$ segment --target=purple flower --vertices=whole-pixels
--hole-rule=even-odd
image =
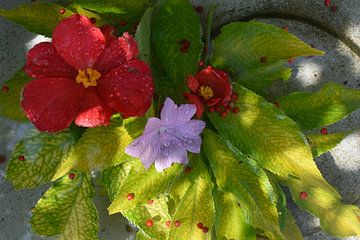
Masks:
[[[200,134],[205,129],[205,122],[200,120],[190,120],[196,112],[196,108],[195,105],[189,104],[180,105],[179,107],[169,98],[167,98],[161,113],[161,119],[156,118],[154,117],[149,119],[145,127],[143,134],[134,141],[126,148],[125,153],[140,159],[147,170],[155,161],[155,168],[160,172],[169,167],[174,163],[186,164],[188,161],[187,151],[199,154],[202,141]]]

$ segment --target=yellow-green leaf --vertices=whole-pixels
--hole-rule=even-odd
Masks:
[[[329,151],[338,145],[338,144],[349,134],[345,132],[343,133],[337,133],[324,135],[320,134],[311,134],[307,135],[308,138],[311,146],[313,155],[316,157],[321,155]]]
[[[20,97],[22,90],[26,83],[27,83],[32,79],[27,76],[22,69],[16,72],[8,81],[6,81],[0,90],[0,115],[7,117],[13,120],[23,122],[28,121],[21,107],[20,102]]]
[[[110,214],[128,210],[133,208],[140,204],[145,204],[148,200],[153,198],[159,194],[167,192],[169,187],[170,182],[178,175],[181,170],[180,164],[176,164],[162,172],[157,172],[154,166],[147,170],[143,167],[135,174],[130,175],[122,182],[122,186],[116,196],[114,200],[111,204],[108,209]],[[130,202],[127,198],[128,194],[133,194],[134,197]]]
[[[291,74],[291,70],[285,65],[285,61],[299,56],[322,55],[322,51],[317,50],[306,44],[291,34],[281,29],[271,25],[254,21],[249,22],[235,22],[227,25],[221,29],[221,34],[213,41],[214,50],[211,62],[215,67],[222,68],[234,73],[236,73],[238,82],[250,89],[257,92],[261,92],[263,88],[269,86],[273,81],[282,79],[287,80]]]
[[[172,219],[172,224],[169,235],[169,239],[176,239],[199,240],[211,239],[211,230],[213,226],[215,214],[215,209],[212,195],[213,185],[211,178],[205,165],[199,157],[193,157],[191,161],[191,175],[192,183],[186,191],[178,205]],[[202,223],[204,227],[208,227],[208,232],[204,233],[197,225],[198,223]],[[179,223],[178,227],[175,225]],[[182,174],[188,174],[187,172]]]
[[[233,114],[229,114],[226,118],[222,118],[218,113],[209,113],[209,117],[211,121],[218,130],[219,134],[221,135],[233,145],[245,154],[249,155],[253,159],[257,161],[262,167],[270,171],[282,179],[300,178],[310,184],[319,184],[338,195],[338,193],[324,180],[313,159],[310,147],[305,136],[297,125],[280,110],[260,96],[249,90],[237,84],[233,86],[234,91],[238,93],[239,97],[235,104],[239,109],[239,113]]]
[[[6,178],[14,185],[15,189],[28,188],[34,188],[42,184],[49,182],[57,172],[61,165],[63,160],[67,158],[71,149],[76,142],[76,138],[70,130],[66,130],[56,134],[49,134],[44,132],[40,132],[36,130],[30,130],[27,134],[17,145],[10,158],[10,161],[7,168]]]
[[[203,147],[207,157],[213,169],[217,184],[220,189],[226,193],[232,193],[241,206],[246,212],[247,219],[252,225],[265,231],[272,239],[280,235],[279,220],[276,202],[276,196],[272,186],[266,174],[256,163],[256,162],[240,153],[239,151],[224,141],[221,137],[208,129],[205,133]]]
[[[360,91],[358,90],[346,88],[339,84],[335,83],[326,83],[320,91],[315,93],[303,92],[295,92],[287,96],[285,96],[279,99],[280,107],[286,114],[300,125],[303,129],[308,130],[314,129],[323,126],[329,125],[341,120],[354,111],[360,108]]]
[[[145,12],[141,20],[137,29],[135,37],[138,44],[139,50],[139,58],[148,63],[149,65],[150,61],[150,53],[151,33],[151,21],[152,13],[154,8],[150,6]]]
[[[217,239],[228,240],[240,240],[244,239],[249,240],[256,240],[256,231],[247,221],[246,213],[245,212],[238,203],[236,197],[232,193],[228,192],[217,191],[215,200],[216,212],[215,228],[216,232]]]
[[[95,195],[95,191],[89,176],[79,172],[72,172],[76,175],[74,179],[65,176],[54,184],[44,195],[42,199],[40,199],[33,211],[31,222],[32,228],[37,234],[45,236],[57,236],[58,239],[65,240],[70,240],[74,239],[81,240],[87,240],[98,239],[98,216],[96,208],[93,204],[92,199]]]
[[[33,3],[30,5],[22,5],[12,10],[8,10],[0,9],[0,16],[4,17],[21,25],[25,27],[27,30],[50,37],[51,37],[53,30],[60,21],[65,18],[73,14],[71,10],[65,8],[57,4],[51,3]],[[59,12],[62,8],[66,11],[62,14]]]
[[[289,210],[284,214],[286,214],[285,223],[284,227],[281,230],[283,235],[286,240],[303,240],[303,237],[301,232],[299,228],[296,223],[296,222],[291,212]]]

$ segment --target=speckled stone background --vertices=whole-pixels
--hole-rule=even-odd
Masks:
[[[306,42],[326,52],[326,56],[299,59],[293,64],[295,71],[288,84],[280,84],[272,90],[275,95],[286,94],[295,90],[303,90],[314,91],[320,89],[323,84],[328,81],[340,82],[350,88],[360,89],[360,0],[331,0],[337,6],[336,13],[324,6],[324,0],[194,0],[194,4],[203,5],[205,9],[212,2],[219,3],[214,22],[214,27],[218,29],[223,24],[230,21],[242,19],[255,19],[277,25],[281,27],[288,26],[291,33],[296,35]],[[318,166],[326,179],[338,189],[345,202],[360,206],[360,111],[357,111],[346,119],[329,127],[329,132],[334,132],[359,129],[344,140],[332,151],[316,159]],[[0,240],[15,240],[44,239],[32,234],[28,222],[30,218],[31,210],[48,186],[30,191],[26,190],[15,192],[9,183],[4,180],[6,162],[0,165]],[[45,39],[29,32],[18,26],[0,17],[0,84],[5,81],[19,68],[24,64],[26,52],[36,43]],[[130,239],[133,234],[126,231],[126,221],[119,215],[108,217],[106,210],[108,203],[105,196],[96,197],[95,202],[99,209],[101,226],[100,239],[117,239],[121,240]],[[289,205],[293,212],[306,240],[325,240],[336,239],[327,235],[320,230],[318,219],[298,208],[289,200]],[[0,154],[8,157],[15,144],[21,137],[28,126],[19,124],[0,117]],[[23,3],[30,3],[30,0],[0,0],[0,8],[12,8]],[[359,238],[346,238],[352,240]]]

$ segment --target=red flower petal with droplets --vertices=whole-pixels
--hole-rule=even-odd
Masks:
[[[128,33],[124,33],[124,36],[116,40],[111,42],[108,47],[104,50],[102,54],[94,66],[95,69],[102,73],[106,73],[115,68],[128,61],[135,59],[138,55],[138,48],[134,38],[130,35]]]
[[[192,76],[188,76],[187,81],[188,86],[191,91],[195,93],[197,92],[200,86],[199,81],[198,83],[197,79]]]
[[[82,103],[78,114],[75,120],[75,125],[86,127],[105,126],[109,125],[111,116],[116,112],[106,103],[100,97],[96,89],[94,88],[89,88],[86,92],[81,101]]]
[[[105,76],[100,79],[98,83],[98,88],[101,95],[112,108],[126,116],[141,116],[148,110],[151,104],[153,92],[153,83],[149,67],[142,61],[138,60],[132,60],[112,70]]]
[[[53,35],[52,42],[61,57],[62,56],[65,60],[65,61],[75,68],[80,69],[92,68],[95,63],[101,54],[105,47],[105,38],[100,29],[93,25],[89,19],[80,15],[72,15],[59,23],[54,30]]]
[[[85,92],[85,88],[81,85],[76,83],[73,79],[61,78],[44,78],[32,81],[26,85],[23,91],[23,99],[21,104],[27,116],[40,131],[55,132],[63,130],[69,126],[78,113],[79,109],[79,103]]]
[[[189,102],[195,105],[196,107],[196,115],[199,119],[201,117],[204,111],[204,105],[201,99],[196,95],[191,94],[187,93],[184,93],[184,97],[189,100]]]
[[[63,77],[75,79],[77,72],[74,68],[70,67],[64,60],[62,57],[57,54],[56,50],[50,42],[43,42],[36,45],[28,52],[27,57],[25,68],[25,72],[30,76],[34,78],[38,78]]]

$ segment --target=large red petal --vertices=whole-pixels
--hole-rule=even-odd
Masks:
[[[62,57],[58,55],[54,47],[51,42],[43,42],[36,45],[28,52],[24,71],[30,76],[34,78],[50,78],[54,77],[75,78],[77,73],[77,71],[66,63]]]
[[[71,123],[78,113],[80,102],[85,91],[85,89],[82,84],[77,84],[74,79],[60,78],[43,78],[41,79],[33,80],[26,85],[23,91],[23,97],[21,104],[27,116],[40,131],[57,132],[67,128]]]
[[[188,86],[190,90],[194,93],[197,93],[199,87],[200,87],[199,83],[196,78],[190,75],[189,77],[188,75],[187,82]]]
[[[127,62],[136,58],[138,54],[138,49],[137,44],[135,40],[132,36],[125,32],[124,35],[116,40],[111,41],[102,54],[96,63],[94,67],[96,69],[103,74],[104,74],[126,62]]]
[[[204,111],[204,105],[200,98],[196,95],[188,93],[184,93],[183,96],[191,103],[195,105],[196,107],[196,116],[200,119]]]
[[[227,73],[209,66],[207,68],[197,73],[195,77],[201,85],[205,85],[211,87],[214,93],[214,98],[219,98],[223,100],[221,101],[229,101],[231,98],[231,84]]]
[[[101,95],[112,108],[126,116],[140,116],[144,115],[151,105],[154,87],[152,78],[149,67],[142,61],[138,60],[132,60],[112,70],[98,81],[98,89]]]
[[[86,90],[86,92],[81,101],[81,106],[78,114],[75,120],[76,125],[85,127],[89,127],[106,126],[110,124],[110,118],[115,111],[107,105],[100,97],[95,87],[91,87]]]
[[[61,21],[54,30],[53,35],[53,44],[61,56],[72,66],[77,69],[81,69],[92,68],[105,47],[105,38],[100,29],[95,26],[89,19],[84,16],[78,15],[73,15]]]

